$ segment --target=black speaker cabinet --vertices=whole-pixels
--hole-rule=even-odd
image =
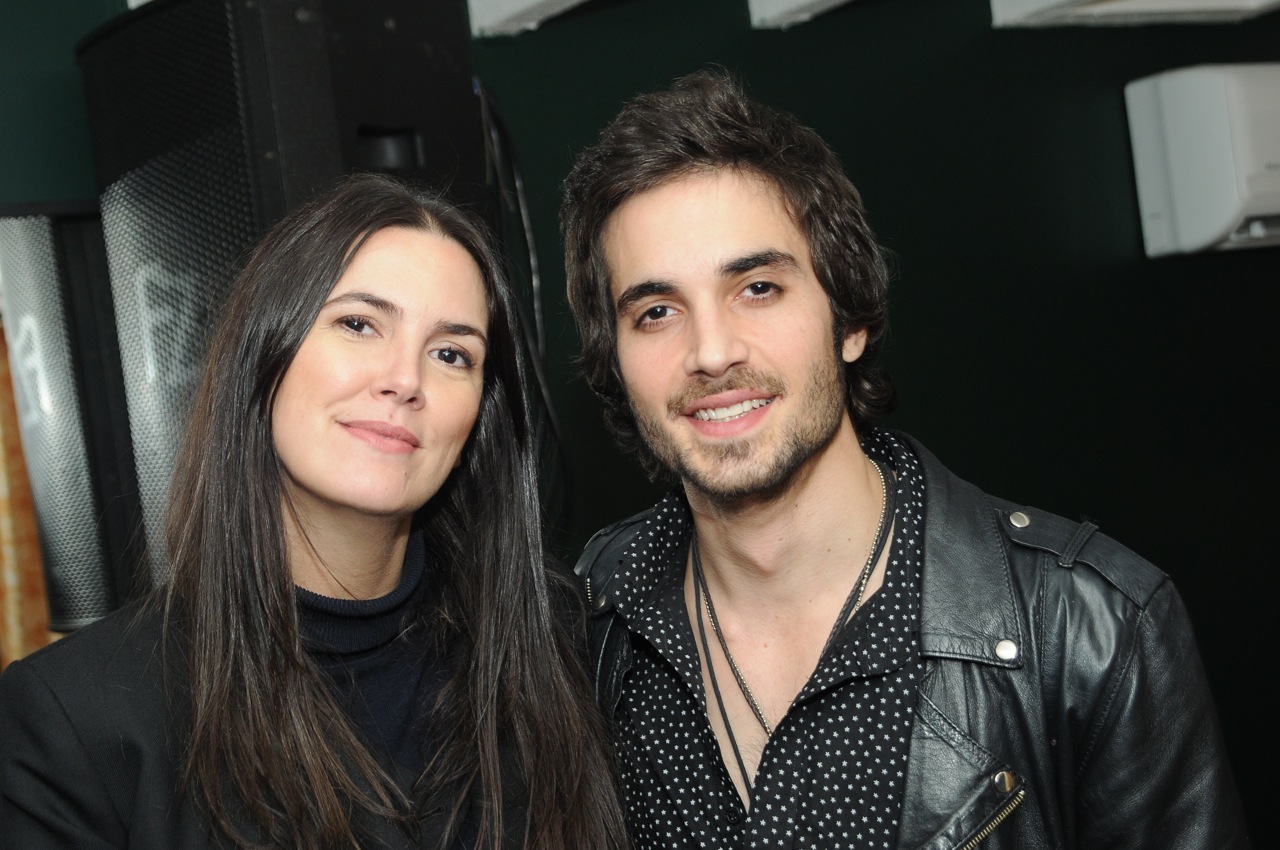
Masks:
[[[144,589],[147,577],[140,567],[139,507],[101,220],[95,205],[0,210],[0,275],[4,289],[4,322],[21,437],[30,479],[47,585],[52,630],[70,631],[101,617]]]
[[[205,336],[243,253],[272,222],[346,173],[366,169],[393,173],[441,188],[488,219],[480,103],[471,77],[465,4],[456,0],[154,0],[92,32],[76,49],[86,91],[127,397],[129,422],[152,570],[164,571],[161,532],[170,470],[205,347]]]

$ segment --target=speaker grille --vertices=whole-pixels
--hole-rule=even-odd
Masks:
[[[230,11],[221,0],[177,3],[155,0],[147,6],[121,17],[90,42],[79,54],[88,101],[97,112],[109,114],[110,120],[94,122],[94,157],[100,184],[106,186],[158,155],[196,143],[219,129],[238,125],[241,117]]]
[[[109,569],[98,525],[99,511],[91,474],[72,345],[73,335],[58,263],[52,220],[46,216],[0,218],[0,262],[5,288],[5,326],[21,437],[31,483],[47,583],[51,629],[67,632],[94,620],[115,608],[114,587],[105,578]]]
[[[238,75],[236,31],[229,7],[219,2],[181,2],[140,9],[106,37],[99,37],[79,56],[94,112],[109,119],[94,122],[95,158],[105,189],[101,201],[139,493],[152,571],[158,579],[165,571],[163,528],[172,466],[202,361],[209,326],[228,289],[239,255],[262,230],[255,199],[243,88]]]
[[[243,246],[252,243],[258,229],[245,201],[250,189],[239,152],[244,148],[235,128],[225,128],[158,157],[108,188],[101,198],[136,467],[153,570],[163,571],[162,532],[172,465],[202,361],[208,328],[229,287],[234,262]]]

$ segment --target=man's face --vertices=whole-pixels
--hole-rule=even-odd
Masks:
[[[693,489],[720,503],[776,492],[825,447],[847,418],[840,364],[833,351],[831,305],[813,269],[807,243],[772,184],[754,174],[721,170],[677,179],[627,200],[611,217],[602,235],[617,323],[618,356],[623,382],[643,438],[655,455]],[[866,331],[856,331],[843,339],[842,358],[850,363],[863,353]]]

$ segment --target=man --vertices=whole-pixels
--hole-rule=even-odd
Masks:
[[[584,371],[621,443],[678,485],[657,507],[596,534],[579,563],[592,603],[593,657],[599,699],[612,724],[630,826],[638,847],[951,848],[1240,848],[1249,844],[1197,651],[1181,600],[1165,575],[1094,528],[990,497],[950,474],[920,443],[874,424],[892,406],[892,385],[874,362],[886,329],[886,271],[857,193],[826,144],[793,118],[753,102],[727,77],[704,72],[632,101],[579,158],[566,183],[562,222],[571,305],[582,337]]]

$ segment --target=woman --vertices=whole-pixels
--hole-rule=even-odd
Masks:
[[[481,847],[580,848],[620,846],[625,841],[601,729],[565,616],[575,599],[565,579],[544,569],[533,441],[512,301],[482,229],[452,206],[387,178],[366,174],[292,213],[263,238],[236,282],[212,345],[172,484],[167,540],[173,578],[158,593],[12,665],[0,680],[0,845],[7,847]]]

